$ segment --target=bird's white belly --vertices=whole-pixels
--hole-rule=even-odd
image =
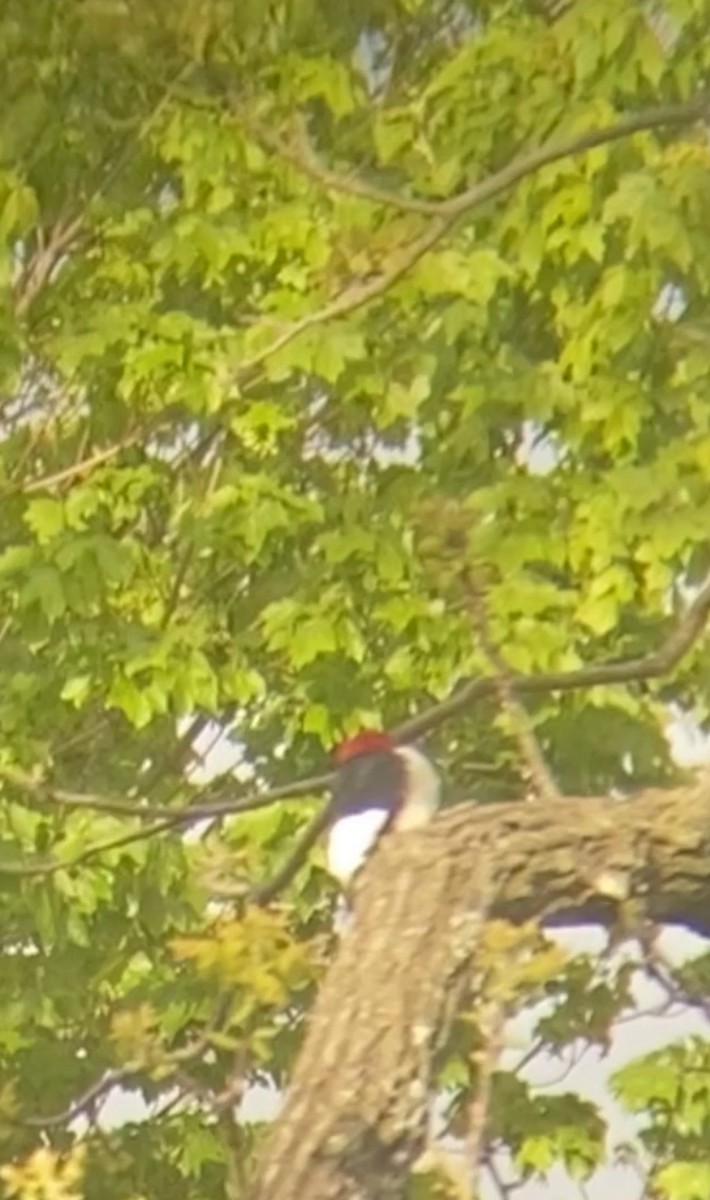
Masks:
[[[391,815],[387,810],[377,808],[342,817],[332,826],[328,836],[327,847],[327,861],[329,872],[342,883],[347,883],[363,864]]]

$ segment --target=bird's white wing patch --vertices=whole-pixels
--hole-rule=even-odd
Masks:
[[[374,808],[340,818],[330,829],[327,845],[327,861],[329,872],[342,883],[346,884],[363,864],[391,815],[384,809]]]

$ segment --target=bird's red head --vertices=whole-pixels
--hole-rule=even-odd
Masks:
[[[334,757],[337,765],[341,766],[356,757],[372,753],[393,750],[395,745],[394,741],[391,736],[384,732],[372,730],[365,730],[343,741],[336,749]]]

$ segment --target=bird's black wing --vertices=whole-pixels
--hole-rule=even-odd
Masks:
[[[397,755],[387,751],[376,751],[369,754],[358,755],[346,763],[339,769],[333,791],[332,813],[335,820],[374,808],[382,808],[394,816],[403,801],[406,778],[406,769],[403,762]]]

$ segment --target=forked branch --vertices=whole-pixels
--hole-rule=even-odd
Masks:
[[[485,914],[516,922],[538,918],[543,924],[612,923],[617,908],[604,889],[609,872],[625,880],[629,893],[653,923],[679,923],[701,934],[710,935],[710,777],[704,776],[696,785],[671,791],[649,791],[625,802],[606,798],[571,798],[552,810],[541,800],[492,806],[463,805],[442,813],[426,831],[387,837],[365,869],[356,898],[354,921],[324,982],[311,1017],[308,1034],[294,1071],[289,1098],[268,1142],[250,1200],[386,1200],[404,1194],[405,1182],[426,1143],[428,1100],[433,1091],[436,1050],[478,977]]]

